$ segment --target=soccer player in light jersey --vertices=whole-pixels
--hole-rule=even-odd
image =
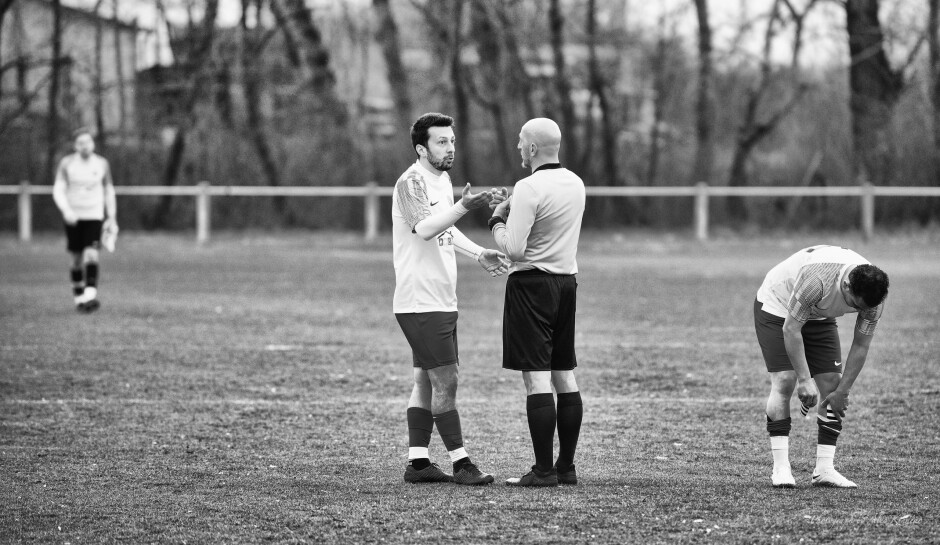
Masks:
[[[483,248],[472,242],[453,225],[471,209],[486,206],[492,198],[489,192],[471,194],[469,183],[463,190],[461,199],[455,205],[453,188],[448,173],[454,164],[455,142],[452,118],[438,113],[429,113],[421,116],[411,128],[412,145],[419,159],[397,179],[392,199],[393,253],[396,282],[393,304],[395,316],[413,351],[414,383],[407,411],[409,434],[409,463],[403,476],[406,482],[454,482],[458,484],[481,485],[494,482],[492,475],[482,473],[470,459],[464,446],[461,423],[456,404],[458,377],[456,270],[455,252],[473,258],[494,277],[505,273],[509,265],[501,252]],[[453,475],[447,474],[430,461],[428,449],[432,431],[435,424],[452,461]]]
[[[524,168],[531,169],[531,175],[516,183],[511,197],[496,206],[489,224],[497,245],[513,261],[506,287],[503,322],[503,368],[521,371],[527,394],[526,412],[536,463],[528,474],[505,481],[510,486],[553,486],[577,483],[574,459],[583,413],[582,402],[574,371],[577,363],[574,347],[577,275],[576,255],[585,203],[585,187],[580,177],[559,165],[561,133],[557,124],[550,119],[538,118],[527,122],[522,128],[518,145]],[[556,425],[559,439],[559,456],[553,464],[553,444]],[[557,397],[557,408],[553,395],[553,386]]]
[[[58,165],[53,188],[53,198],[63,217],[67,238],[67,248],[72,256],[70,275],[73,287],[73,296],[77,311],[92,312],[100,306],[97,296],[99,276],[99,252],[102,229],[117,231],[116,198],[108,160],[94,152],[95,145],[92,133],[87,129],[80,129],[73,133],[75,152],[64,157]]]
[[[756,334],[772,383],[766,406],[767,423],[774,463],[772,477],[773,487],[795,487],[788,456],[788,438],[791,427],[790,400],[795,390],[805,412],[821,400],[817,413],[818,436],[816,465],[812,477],[812,485],[856,489],[856,484],[840,474],[833,466],[836,443],[841,431],[850,390],[865,364],[875,327],[882,313],[889,286],[887,274],[853,251],[835,246],[819,245],[800,250],[769,271],[757,293],[754,308]],[[846,361],[842,364],[840,341],[835,318],[850,313],[858,313],[853,340]]]

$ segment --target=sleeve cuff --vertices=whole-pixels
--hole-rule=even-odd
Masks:
[[[492,216],[488,221],[488,228],[491,230],[497,225],[501,223],[505,225],[505,219],[499,216]]]

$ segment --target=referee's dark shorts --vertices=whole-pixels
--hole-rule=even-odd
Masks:
[[[573,370],[577,365],[574,346],[577,281],[575,275],[552,274],[536,269],[514,272],[507,279],[504,307],[503,328],[503,368],[521,371],[558,371]]]

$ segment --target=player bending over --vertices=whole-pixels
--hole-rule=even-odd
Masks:
[[[817,411],[818,436],[816,465],[812,477],[812,485],[856,489],[856,484],[839,473],[833,466],[836,443],[841,433],[850,390],[865,364],[875,327],[882,313],[889,286],[888,276],[854,251],[834,246],[820,245],[803,249],[769,270],[758,292],[754,307],[756,333],[771,381],[771,388],[766,407],[767,423],[774,463],[772,477],[773,487],[795,487],[788,456],[788,439],[791,428],[790,401],[795,389],[805,411],[821,402]],[[843,367],[836,317],[858,312],[852,345]]]

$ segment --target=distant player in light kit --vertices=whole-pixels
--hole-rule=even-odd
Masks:
[[[472,258],[494,277],[507,271],[508,263],[502,253],[477,246],[453,225],[471,209],[486,206],[492,198],[489,192],[471,194],[469,183],[463,190],[462,197],[456,204],[448,171],[454,163],[455,141],[452,118],[438,113],[428,113],[420,117],[411,128],[412,146],[419,159],[401,175],[395,185],[392,206],[393,234],[393,255],[396,280],[393,307],[396,318],[412,349],[414,383],[407,411],[409,435],[409,462],[403,477],[407,483],[452,482],[467,485],[482,485],[492,483],[494,477],[480,471],[470,459],[464,446],[462,427],[456,403],[458,376],[456,269],[455,251]],[[451,460],[454,474],[450,476],[430,461],[428,448],[435,423]]]
[[[99,252],[103,230],[112,233],[117,232],[115,192],[108,161],[94,152],[95,144],[91,131],[79,128],[73,135],[75,152],[64,157],[57,168],[53,191],[53,198],[63,217],[67,238],[67,248],[72,256],[70,275],[73,287],[74,304],[79,312],[92,312],[98,308]]]
[[[865,364],[875,327],[881,316],[889,285],[887,274],[853,251],[835,246],[819,245],[800,250],[770,270],[759,289],[754,305],[754,314],[756,333],[771,381],[771,390],[765,407],[774,463],[772,481],[773,487],[795,487],[789,461],[790,401],[795,390],[805,411],[819,403],[817,414],[818,435],[816,464],[812,478],[812,485],[856,489],[856,484],[836,471],[833,464],[837,440],[841,432],[850,390]],[[858,313],[853,340],[844,367],[842,362],[840,341],[835,318],[850,313]]]

